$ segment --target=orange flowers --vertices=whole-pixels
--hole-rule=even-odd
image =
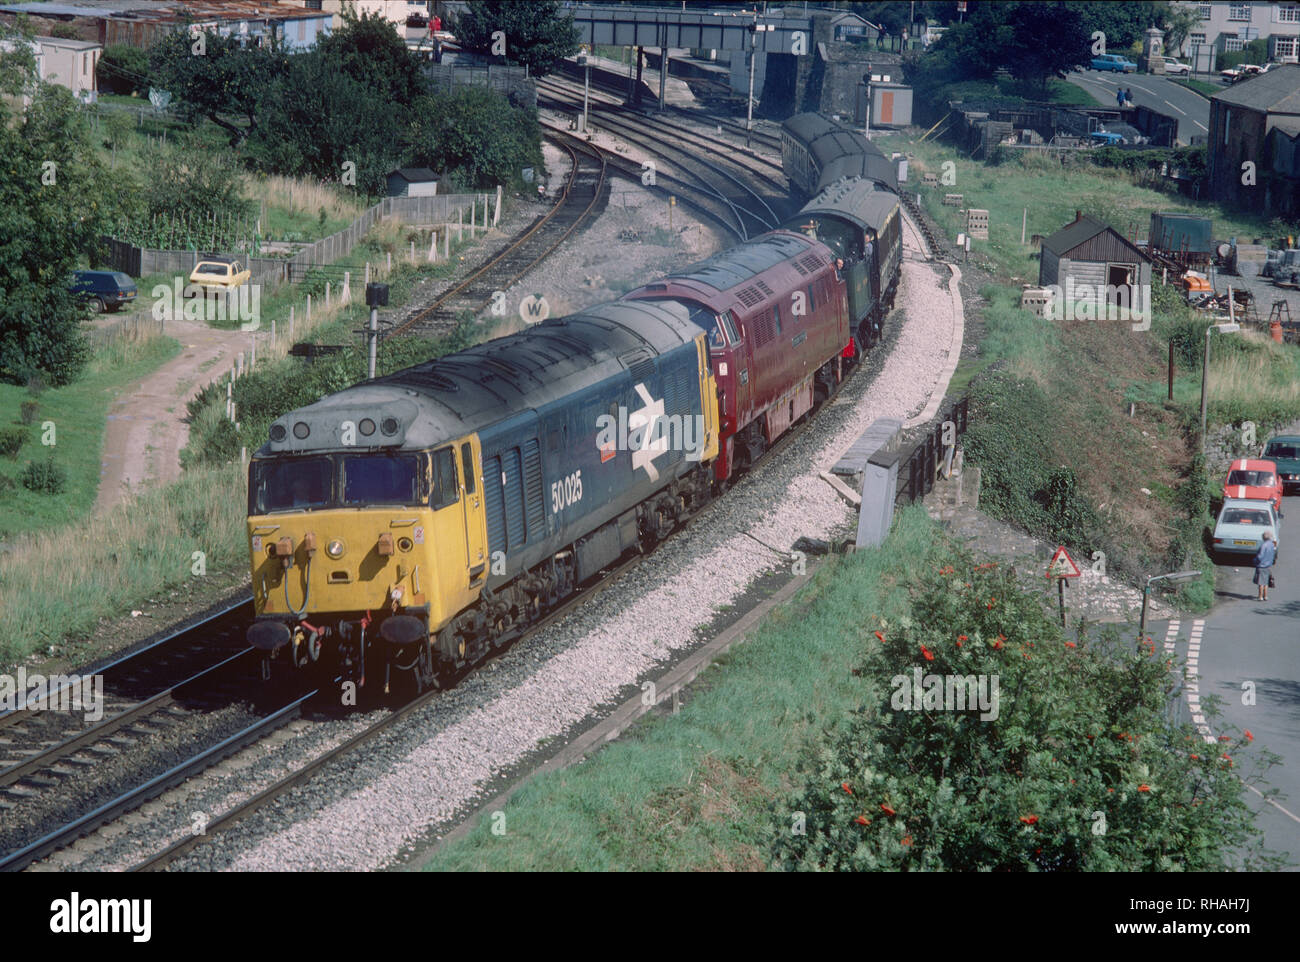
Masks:
[[[912,844],[913,840],[911,835],[907,835],[902,839],[900,840],[900,844],[904,846],[909,846]]]
[[[991,646],[996,650],[1000,650],[1004,648],[1004,643],[1000,636]]]
[[[1191,754],[1190,757],[1191,760],[1199,760],[1199,755],[1193,754]]]
[[[883,812],[889,816],[894,816],[897,812],[887,804],[881,803],[880,807]]]
[[[1253,741],[1253,735],[1249,730],[1245,730],[1244,735],[1248,741]]]
[[[1147,784],[1143,784],[1138,786],[1137,791],[1141,793],[1146,793],[1150,792],[1150,788]]]
[[[848,782],[843,782],[840,787],[846,794],[853,795],[853,792]]]
[[[1076,648],[1077,646],[1075,642],[1066,641],[1064,645],[1068,648]]]
[[[871,824],[871,820],[865,817],[865,815],[858,815],[854,820],[854,822],[860,825],[866,826]]]
[[[881,631],[875,631],[874,634],[877,639],[883,643],[885,641],[885,637]]]
[[[934,661],[934,655],[930,652],[926,646],[922,645],[920,649],[922,654],[927,661]]]
[[[955,573],[955,568],[952,566],[946,566],[939,569],[939,574],[944,575],[949,575]]]
[[[1028,815],[1020,816],[1019,821],[1025,824],[1032,826],[1037,824],[1038,820],[1038,815]]]

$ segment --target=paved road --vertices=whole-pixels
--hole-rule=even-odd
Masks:
[[[1286,853],[1300,866],[1300,497],[1285,498],[1282,550],[1275,568],[1278,587],[1270,591],[1268,602],[1259,603],[1248,558],[1239,568],[1229,564],[1219,566],[1219,588],[1214,609],[1205,618],[1189,618],[1153,625],[1152,637],[1186,659],[1195,684],[1186,697],[1193,723],[1203,724],[1202,735],[1208,740],[1249,729],[1254,737],[1249,754],[1265,748],[1283,759],[1265,775],[1270,786],[1280,789],[1285,797],[1269,802],[1253,791],[1247,796],[1265,836],[1266,847]],[[1201,700],[1210,695],[1219,695],[1221,716],[1209,720],[1202,714]],[[1243,684],[1253,686],[1255,704],[1243,704]],[[1287,538],[1287,521],[1298,530]]]
[[[1133,91],[1133,102],[1178,119],[1178,139],[1186,145],[1194,135],[1204,136],[1208,133],[1209,100],[1188,88],[1164,78],[1145,74],[1118,74],[1113,72],[1077,71],[1068,75],[1067,79],[1091,94],[1098,102],[1110,106],[1116,106],[1116,91],[1120,86]]]

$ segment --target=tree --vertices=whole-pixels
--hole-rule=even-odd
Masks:
[[[318,44],[318,52],[330,69],[336,69],[387,100],[408,107],[426,88],[418,63],[391,22],[380,16],[365,13],[358,19],[350,8],[345,8],[342,27],[324,37]]]
[[[1048,79],[1061,76],[1090,62],[1091,37],[1081,8],[1089,5],[1070,3],[1004,2],[974,4],[965,23],[953,24],[934,46],[936,65],[952,76],[967,78],[990,77],[998,66],[1005,66],[1017,79],[1038,83],[1045,94]]]
[[[1101,31],[1105,36],[1106,49],[1109,53],[1123,51],[1142,41],[1146,29],[1158,24],[1163,14],[1162,4],[1145,0],[1134,2],[1123,3],[1103,2],[1073,2],[1065,5],[1075,8],[1082,20],[1084,29],[1090,39],[1095,31]]]
[[[137,47],[124,44],[112,44],[106,48],[96,67],[99,88],[115,94],[130,94],[134,92],[147,90],[148,84],[149,56],[147,52]]]
[[[1200,12],[1198,8],[1169,3],[1163,3],[1159,12],[1159,26],[1166,32],[1163,41],[1165,50],[1169,55],[1176,56],[1193,31],[1198,29],[1201,22]]]
[[[80,256],[96,247],[114,209],[114,187],[91,147],[89,127],[70,90],[41,83],[22,117],[13,118],[0,100],[0,168],[10,173],[0,180],[0,378],[18,383],[41,371],[52,384],[66,384],[77,376],[89,354],[79,326],[83,312],[67,289],[67,281]]]
[[[411,132],[409,156],[413,163],[456,174],[467,187],[484,187],[517,181],[522,166],[541,166],[540,129],[532,110],[513,106],[502,96],[486,88],[470,86],[456,89],[453,93],[431,95],[415,113],[420,119]]]
[[[251,134],[245,145],[248,157],[261,169],[292,176],[306,175],[338,182],[347,169],[344,164],[355,164],[356,188],[368,194],[384,193],[386,171],[402,165],[405,130],[417,114],[416,110],[395,111],[380,87],[373,87],[338,68],[318,50],[294,55],[288,72],[268,89],[262,109],[266,123]]]
[[[236,36],[222,37],[213,30],[192,36],[188,31],[175,31],[149,48],[150,74],[158,86],[171,92],[177,103],[178,114],[187,119],[203,116],[229,132],[232,145],[242,142],[258,125],[258,107],[265,88],[286,72],[289,58],[276,40],[260,47],[242,45]],[[241,127],[230,119],[231,115],[243,118],[245,126]]]
[[[579,46],[579,33],[571,18],[563,15],[558,0],[540,0],[524,3],[507,0],[469,0],[466,13],[456,18],[452,26],[458,40],[466,49],[487,55],[496,55],[494,33],[501,32],[504,45],[504,60],[508,63],[526,65],[533,75],[540,77],[552,72],[561,60],[576,53]]]

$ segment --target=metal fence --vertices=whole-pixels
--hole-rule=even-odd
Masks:
[[[945,425],[950,422],[954,425],[954,442],[967,431],[969,420],[969,396],[953,403],[939,418],[936,425],[916,444],[911,453],[900,457],[898,480],[895,497],[895,505],[910,504],[922,498],[932,490],[939,472],[947,457],[947,447],[944,443]]]
[[[452,194],[427,197],[387,197],[364,212],[348,227],[303,248],[291,258],[243,257],[250,271],[251,282],[270,287],[300,279],[311,268],[329,264],[347,255],[377,223],[387,217],[394,216],[404,221],[428,224],[446,224],[483,202],[491,195],[477,194]],[[155,274],[188,275],[203,254],[196,250],[157,250],[138,247],[113,238],[103,237],[108,268],[139,277]]]

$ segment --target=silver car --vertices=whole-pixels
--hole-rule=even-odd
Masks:
[[[1264,500],[1226,498],[1215,525],[1213,540],[1213,551],[1229,554],[1254,556],[1262,542],[1264,532],[1269,532],[1275,543],[1280,545],[1280,529],[1281,519],[1270,501]]]

